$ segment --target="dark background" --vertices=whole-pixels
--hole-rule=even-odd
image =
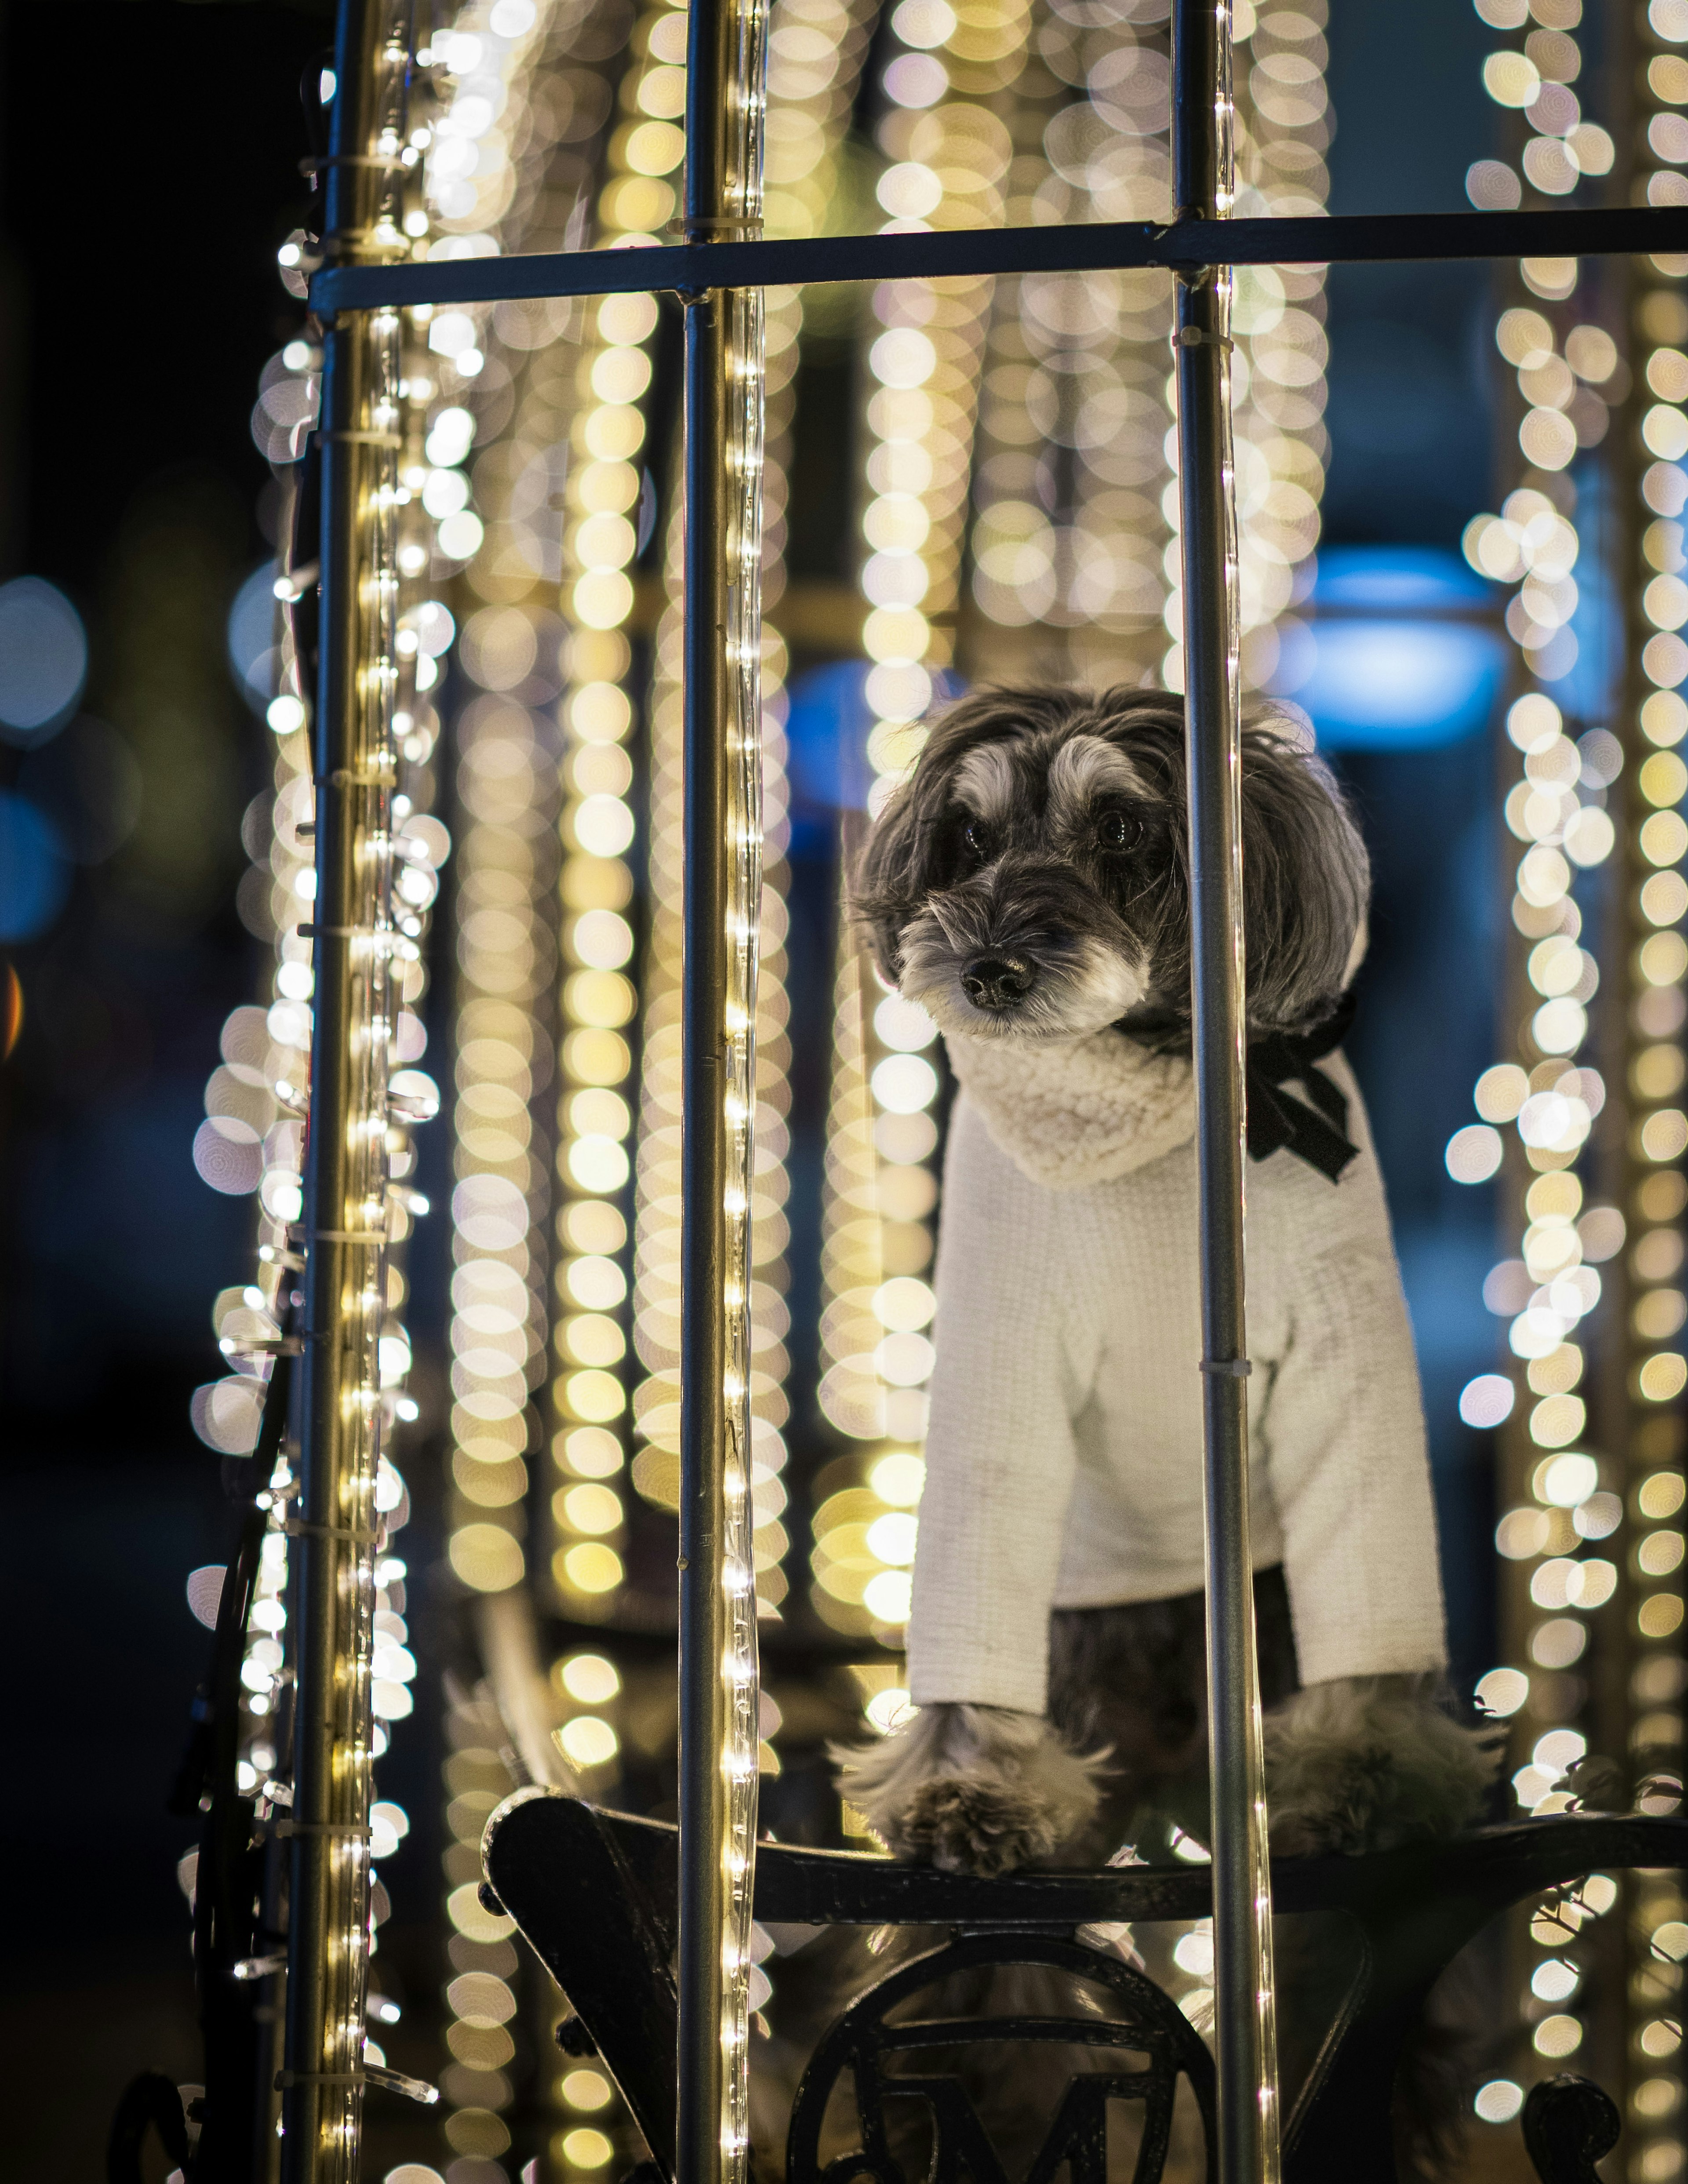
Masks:
[[[212,1459],[188,1429],[188,1394],[219,1370],[208,1312],[249,1261],[248,1207],[200,1184],[189,1154],[224,1016],[253,992],[259,956],[232,911],[242,809],[264,783],[269,744],[228,676],[222,624],[237,586],[268,549],[258,515],[268,475],[247,430],[259,369],[300,317],[276,277],[273,251],[303,209],[297,83],[329,39],[327,12],[300,5],[12,3],[0,16],[0,577],[45,576],[75,601],[91,634],[88,708],[122,733],[141,771],[140,820],[116,855],[79,877],[67,910],[44,939],[14,950],[26,1022],[0,1084],[0,1651],[8,1702],[0,1830],[5,1903],[0,2041],[11,2085],[0,2175],[94,2178],[116,2089],[144,2063],[196,2076],[186,1912],[173,1870],[192,1830],[163,1810],[206,1642],[182,1596],[187,1570],[226,1557],[227,1518]],[[1373,954],[1356,1050],[1379,1128],[1426,1372],[1460,1665],[1488,1665],[1487,1446],[1452,1419],[1457,1388],[1493,1346],[1474,1293],[1491,1255],[1488,1194],[1456,1190],[1440,1156],[1492,1052],[1489,1002],[1498,947],[1490,746],[1484,738],[1347,760],[1378,861]],[[1488,272],[1480,268],[1338,270],[1331,283],[1329,541],[1456,546],[1464,521],[1491,498]],[[1494,149],[1477,70],[1489,39],[1465,0],[1428,0],[1410,10],[1338,0],[1332,34],[1334,210],[1460,209],[1466,165]],[[396,1926],[427,1915],[424,1852],[410,1844],[393,1866]]]

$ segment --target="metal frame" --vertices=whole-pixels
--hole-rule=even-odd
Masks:
[[[683,867],[681,1487],[679,1507],[678,1810],[691,1854],[681,1861],[677,1962],[678,2003],[677,2184],[710,2184],[723,2170],[721,2123],[725,2088],[721,1980],[730,1913],[723,1883],[728,1725],[722,1664],[729,1637],[723,1581],[727,1524],[724,1284],[728,1260],[726,1015],[730,969],[725,918],[730,883],[728,839],[727,294],[715,287],[689,292],[684,311]],[[688,232],[708,236],[727,217],[731,7],[694,8],[688,16],[684,217]]]
[[[1284,2120],[1285,2184],[1382,2183],[1397,2176],[1392,2093],[1402,2052],[1431,1990],[1458,1952],[1507,1908],[1547,1896],[1565,1902],[1591,1870],[1674,1869],[1688,1852],[1688,1820],[1667,1816],[1563,1814],[1475,1830],[1451,1843],[1427,1839],[1358,1858],[1339,1853],[1275,1862],[1278,1910],[1303,1921],[1299,1963],[1305,1975],[1314,1949],[1333,1973],[1329,2028],[1316,2053],[1306,2054],[1293,2112]],[[482,1853],[493,1888],[578,2011],[572,2053],[591,2040],[652,2146],[672,2142],[673,2078],[658,2060],[675,2044],[676,1830],[670,1825],[600,1810],[552,1791],[518,1791],[490,1819]],[[1214,1909],[1212,1867],[1169,1865],[1030,1871],[990,1880],[863,1856],[768,1843],[755,1874],[755,1914],[766,1924],[867,1929],[940,1929],[990,1941],[990,1960],[1005,1966],[1033,1962],[1051,1936],[1083,1937],[1089,1926],[1195,1920]],[[1562,2091],[1574,2113],[1605,2098],[1586,2078],[1557,2076],[1532,2091],[1532,2103]],[[985,2003],[1006,2041],[1038,2022],[1038,1997],[1017,2011],[1000,1992]],[[865,1991],[883,1998],[903,1958],[894,1950]],[[1119,1959],[1087,1942],[1080,1953],[1102,1977]],[[1593,2180],[1592,2168],[1552,2168],[1537,2155],[1540,2176]],[[826,2184],[811,2166],[791,2170],[792,2184]],[[1027,2173],[1051,2173],[1041,2159]]]
[[[601,250],[368,266],[326,266],[310,281],[310,306],[320,316],[343,310],[661,291],[691,295],[714,287],[805,285],[974,275],[1151,268],[1195,272],[1209,266],[1419,261],[1646,254],[1688,249],[1688,214],[1680,207],[1606,210],[1183,220],[1169,223],[1107,223],[771,241],[688,242],[642,251]]]
[[[310,307],[326,329],[317,1037],[308,1195],[299,1829],[295,1839],[289,2056],[301,2060],[320,2035],[326,1905],[320,1903],[332,1811],[317,1698],[335,1674],[332,1607],[343,1544],[331,1534],[350,1319],[344,1228],[357,568],[350,497],[360,450],[342,395],[356,342],[345,316],[376,309],[659,290],[686,301],[685,1022],[677,2178],[705,2184],[721,2174],[727,337],[729,291],[783,284],[1162,266],[1178,275],[1177,367],[1184,537],[1202,1286],[1220,2170],[1224,2184],[1263,2184],[1278,2175],[1270,1950],[1249,1544],[1242,1253],[1244,1035],[1240,878],[1240,749],[1231,590],[1235,509],[1225,450],[1229,441],[1226,268],[1246,265],[1688,252],[1688,209],[1644,209],[1231,221],[1228,203],[1229,12],[1208,0],[1174,0],[1173,154],[1178,216],[1150,223],[849,237],[799,242],[735,238],[727,197],[733,0],[695,0],[690,12],[685,241],[671,248],[380,265],[331,262],[310,285]],[[342,0],[328,194],[330,256],[365,225],[370,166],[359,131],[368,120],[381,0]],[[315,2176],[315,2089],[293,2063],[287,2173]]]
[[[1194,1063],[1201,1294],[1205,1544],[1213,1913],[1217,2175],[1224,2184],[1274,2184],[1281,2169],[1271,1920],[1250,1519],[1244,1201],[1245,1153],[1244,939],[1241,875],[1241,730],[1236,532],[1229,373],[1230,278],[1212,265],[1178,272],[1173,332],[1183,562]],[[1234,192],[1229,9],[1185,0],[1173,7],[1172,142],[1174,204],[1216,225]]]

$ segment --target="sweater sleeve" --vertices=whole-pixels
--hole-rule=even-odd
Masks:
[[[1285,1573],[1303,1683],[1359,1674],[1410,1672],[1443,1666],[1446,1653],[1435,1516],[1416,1358],[1378,1173],[1368,1147],[1341,1190],[1352,1193],[1337,1248],[1310,1248],[1295,1281],[1288,1343],[1276,1369],[1262,1424],[1267,1473],[1284,1533]]]
[[[1042,1713],[1046,1695],[1049,1624],[1076,1463],[1072,1420],[1084,1406],[1095,1373],[1096,1346],[1078,1311],[1067,1264],[1072,1205],[1023,1178],[993,1143],[966,1098],[956,1102],[946,1162],[926,1481],[920,1513],[909,1645],[911,1696],[917,1705],[967,1702]]]

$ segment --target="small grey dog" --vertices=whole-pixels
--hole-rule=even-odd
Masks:
[[[840,1754],[843,1791],[895,1854],[988,1875],[1037,1861],[1096,1859],[1131,1840],[1151,1859],[1207,1828],[1200,1390],[1184,703],[1162,691],[980,688],[946,712],[872,831],[855,877],[855,905],[885,975],[937,1020],[960,1086],[946,1158],[938,1270],[936,1353],[910,1636],[911,1719],[874,1747]],[[1493,1733],[1462,1727],[1450,1710],[1435,1529],[1417,1373],[1379,1179],[1357,1087],[1336,1050],[1345,993],[1363,948],[1369,872],[1362,843],[1333,781],[1291,720],[1245,729],[1241,773],[1251,1161],[1247,1211],[1254,1548],[1272,1840],[1279,1851],[1358,1850],[1456,1830],[1477,1817],[1494,1775]]]

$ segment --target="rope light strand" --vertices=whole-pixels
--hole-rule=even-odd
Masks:
[[[1474,568],[1513,591],[1504,616],[1526,685],[1507,714],[1507,735],[1523,763],[1504,802],[1506,825],[1521,845],[1511,911],[1515,933],[1513,1006],[1523,1008],[1512,1057],[1484,1072],[1473,1091],[1478,1121],[1454,1134],[1446,1157],[1456,1180],[1480,1184],[1501,1171],[1524,1182],[1519,1253],[1490,1271],[1484,1301],[1508,1324],[1511,1371],[1478,1375],[1460,1398],[1467,1424],[1503,1428],[1502,1466],[1511,1502],[1496,1532],[1503,1566],[1502,1621],[1513,1661],[1479,1680],[1479,1702],[1518,1724],[1512,1788],[1524,1810],[1551,1814],[1576,1802],[1568,1772],[1624,1730],[1591,1703],[1589,1663],[1624,1650],[1630,1526],[1624,1494],[1637,1439],[1588,1373],[1586,1320],[1602,1348],[1623,1304],[1625,1212],[1592,1201],[1602,1109],[1643,1088],[1608,1083],[1592,1062],[1591,1011],[1602,974],[1583,936],[1602,870],[1621,845],[1613,815],[1648,787],[1645,764],[1626,781],[1635,744],[1603,725],[1611,694],[1596,652],[1599,562],[1608,552],[1594,497],[1583,510],[1578,454],[1604,442],[1630,383],[1618,345],[1574,260],[1524,259],[1518,269],[1522,294],[1498,319],[1496,345],[1517,376],[1523,476],[1498,513],[1474,518],[1463,542]],[[1581,73],[1577,6],[1548,0],[1530,13],[1511,0],[1479,0],[1479,14],[1497,30],[1526,33],[1483,65],[1490,97],[1522,114],[1529,131],[1518,167],[1481,162],[1468,175],[1468,192],[1479,206],[1516,207],[1525,188],[1558,197],[1613,165],[1612,137],[1585,118],[1573,86]],[[1524,2074],[1549,2075],[1581,2048],[1591,2023],[1586,1925],[1618,1902],[1618,1884],[1596,1875],[1568,1903],[1544,1904],[1529,1922],[1519,2001],[1533,2057]],[[1507,2123],[1522,2106],[1524,2087],[1512,2078],[1494,2080],[1477,2095],[1479,2117]],[[1627,1009],[1631,1031],[1657,1005],[1643,1000]],[[1621,887],[1622,857],[1601,893]]]
[[[1688,730],[1688,648],[1679,632],[1688,617],[1682,519],[1688,496],[1682,458],[1688,454],[1688,257],[1635,260],[1630,298],[1631,417],[1639,427],[1627,580],[1633,671],[1623,733],[1634,791],[1624,814],[1623,1000],[1626,1006],[1628,1101],[1625,1391],[1630,1400],[1624,1540],[1629,1760],[1641,1809],[1674,1810],[1681,1795],[1684,1689],[1684,1428],[1679,1398],[1688,1382],[1684,1351],[1684,1156],[1687,949],[1680,928],[1688,908],[1688,827],[1682,812],[1688,782],[1680,748]],[[1623,1877],[1630,1915],[1626,2129],[1630,2177],[1641,2181],[1681,2172],[1684,2086],[1680,1961],[1688,1949],[1684,1899],[1674,1877],[1648,1873]],[[1652,7],[1640,40],[1647,61],[1638,96],[1634,156],[1651,204],[1688,203],[1688,125],[1680,109],[1688,101],[1688,11]]]

